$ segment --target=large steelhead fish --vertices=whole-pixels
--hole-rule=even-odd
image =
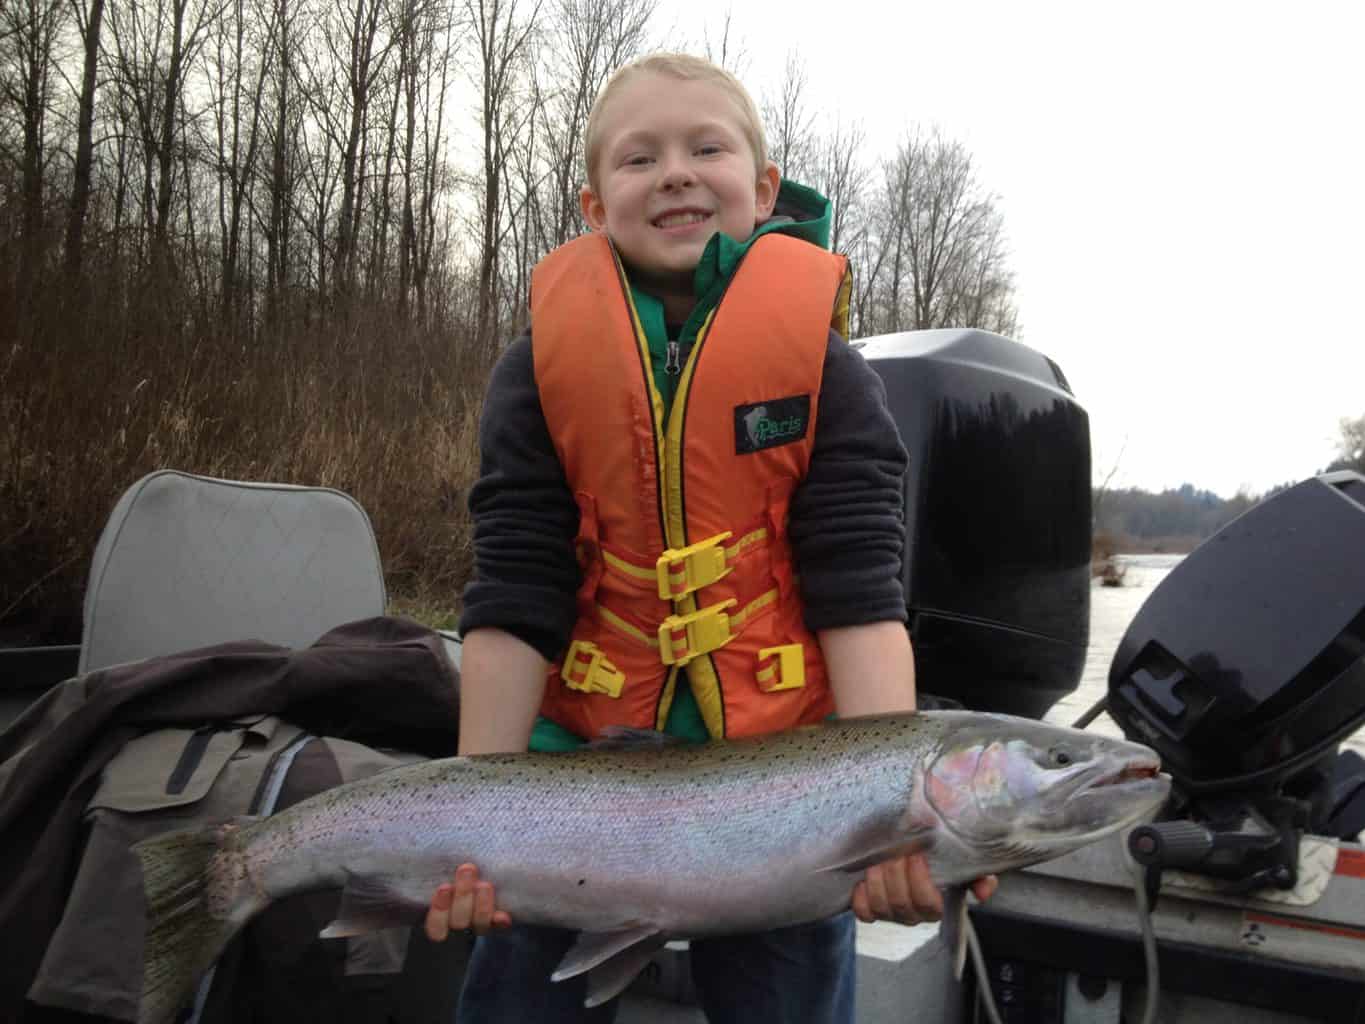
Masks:
[[[231,936],[268,904],[290,894],[326,887],[344,888],[337,919],[321,933],[325,939],[417,922],[438,886],[463,862],[475,863],[515,922],[572,928],[581,935],[553,976],[558,981],[587,971],[590,1004],[620,993],[665,940],[770,929],[821,918],[849,907],[853,887],[866,866],[912,851],[924,851],[936,883],[946,887],[1057,856],[1146,818],[1166,799],[1170,785],[1154,753],[1144,746],[1019,718],[966,712],[926,712],[838,721],[761,738],[692,745],[659,743],[657,735],[621,731],[598,748],[568,753],[457,757],[401,767],[320,793],[271,817],[163,836],[137,844],[149,909],[140,1023],[169,1021]]]

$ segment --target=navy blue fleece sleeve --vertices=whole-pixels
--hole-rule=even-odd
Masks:
[[[908,459],[888,407],[883,382],[857,351],[832,331],[823,370],[813,450],[808,474],[792,499],[789,527],[801,587],[806,625],[813,630],[908,619],[900,570],[904,540],[903,485]]]
[[[480,420],[480,474],[468,497],[474,528],[475,578],[465,590],[460,626],[462,634],[480,627],[494,627],[511,632],[551,661],[561,653],[571,633],[576,616],[575,594],[581,580],[573,543],[578,528],[578,511],[551,441],[536,387],[530,334],[514,340],[493,369]]]

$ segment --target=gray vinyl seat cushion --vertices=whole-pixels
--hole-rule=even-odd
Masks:
[[[369,518],[353,497],[329,488],[225,480],[162,469],[134,483],[118,501],[97,544],[86,593],[79,669],[82,673],[126,662],[232,640],[254,639],[294,648],[304,647],[341,623],[384,614],[386,597],[378,549]]]

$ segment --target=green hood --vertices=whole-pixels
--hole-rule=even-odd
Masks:
[[[739,242],[720,232],[712,236],[704,250],[694,276],[695,305],[676,340],[684,350],[690,348],[707,317],[719,302],[739,262],[758,238],[771,233],[779,233],[807,241],[822,248],[828,248],[831,228],[831,203],[814,189],[784,179],[781,183],[773,216],[758,227],[746,241]],[[632,286],[632,298],[649,343],[656,385],[667,405],[672,403],[673,383],[665,371],[669,338],[662,304],[656,297]]]
[[[698,299],[698,307],[688,320],[704,319],[718,300],[741,258],[758,238],[771,233],[779,233],[807,241],[821,248],[828,248],[831,223],[831,204],[823,195],[808,187],[782,179],[772,218],[757,227],[748,240],[740,243],[719,232],[712,237],[702,255],[694,277],[694,289]]]

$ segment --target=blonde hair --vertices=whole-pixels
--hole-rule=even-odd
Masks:
[[[596,189],[595,167],[601,150],[601,123],[603,112],[611,98],[631,80],[645,73],[667,75],[679,80],[711,82],[725,92],[738,108],[742,130],[754,153],[756,174],[760,176],[768,160],[765,136],[760,116],[751,96],[734,75],[709,61],[689,54],[662,51],[624,65],[615,72],[596,97],[589,114],[585,132],[584,152],[585,172],[590,187]]]

